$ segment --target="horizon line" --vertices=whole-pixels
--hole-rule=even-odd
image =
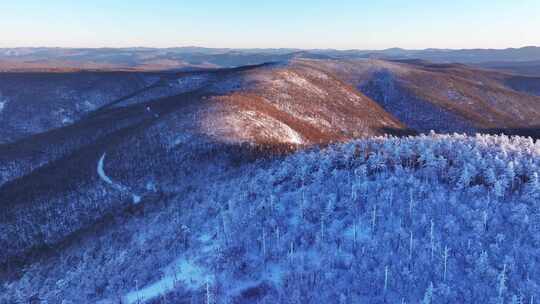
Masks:
[[[124,46],[120,47],[108,46],[87,47],[83,46],[0,46],[0,49],[87,49],[91,50],[106,49],[157,49],[155,50],[164,49],[181,49],[194,48],[216,50],[281,50],[304,51],[320,50],[337,51],[378,51],[397,50],[414,51],[437,50],[459,51],[464,50],[516,50],[530,48],[540,48],[540,45],[526,45],[518,47],[492,48],[472,47],[474,48],[441,48],[437,47],[417,48],[404,48],[397,46],[385,48],[374,48],[372,49],[368,48],[364,49],[360,48],[306,48],[284,47],[214,47],[191,45],[184,46],[170,46],[166,47],[144,46]]]

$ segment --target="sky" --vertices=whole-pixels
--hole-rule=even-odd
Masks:
[[[0,47],[54,46],[59,47],[167,47],[190,46],[239,48],[292,48],[381,49],[395,47],[411,49],[436,48],[501,48],[540,45],[540,0],[364,0],[213,0],[91,0],[0,0]]]

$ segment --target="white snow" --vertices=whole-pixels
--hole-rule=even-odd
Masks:
[[[324,80],[328,80],[330,79],[328,75],[327,74],[315,69],[310,69],[306,72],[309,76]]]
[[[66,117],[62,118],[62,124],[72,124],[74,122],[73,119],[69,118],[70,117]]]
[[[104,170],[104,160],[106,156],[106,153],[103,153],[103,154],[99,160],[97,168],[97,172],[99,176],[102,180],[108,184],[113,185],[114,185],[113,181],[107,176]]]
[[[207,280],[211,281],[210,277],[204,269],[187,260],[181,259],[176,266],[176,271],[175,273],[178,280],[183,282],[188,288],[193,289],[197,289],[201,287],[205,284]]]
[[[99,178],[108,184],[111,185],[116,189],[120,191],[124,191],[131,192],[128,187],[125,186],[114,182],[111,178],[106,175],[104,168],[104,162],[106,155],[104,152],[98,162],[97,169],[97,171]],[[138,195],[134,193],[131,193],[133,202],[134,204],[138,204],[141,202],[142,198]]]
[[[290,84],[301,87],[307,92],[309,92],[317,96],[321,97],[328,96],[327,92],[326,92],[315,85],[308,80],[291,71],[283,71],[278,74],[282,77],[282,79],[278,79],[273,83],[279,87],[286,87]]]
[[[3,97],[0,93],[0,112],[2,112],[4,110],[5,106],[6,105],[8,101],[7,98]]]
[[[160,295],[169,290],[175,289],[174,288],[175,283],[172,277],[165,277],[159,281],[140,290],[134,291],[128,294],[125,298],[125,303],[143,303]]]
[[[302,144],[303,142],[303,140],[299,133],[295,131],[287,125],[281,122],[279,122],[279,124],[282,128],[283,132],[284,131],[289,142],[295,144]]]
[[[125,303],[143,303],[150,300],[172,291],[176,288],[180,286],[187,289],[196,290],[204,288],[207,283],[211,284],[215,281],[215,277],[204,267],[194,260],[187,257],[181,257],[160,271],[164,274],[161,279],[142,288],[131,292],[124,296]],[[201,245],[200,252],[204,254],[211,254],[218,249],[210,234],[202,234],[197,238]],[[200,259],[204,262],[204,257]]]
[[[164,276],[159,280],[141,289],[130,292],[124,297],[125,303],[143,303],[173,290],[180,284],[187,289],[196,290],[203,287],[207,282],[213,282],[213,276],[209,275],[205,269],[186,259],[179,259],[164,269]]]
[[[266,139],[273,140],[284,143],[297,144],[302,144],[305,142],[303,136],[288,125],[271,116],[261,112],[250,110],[244,110],[237,108],[223,108],[217,107],[211,110],[212,115],[206,115],[202,122],[202,127],[208,136],[219,138],[228,142],[232,142],[236,143],[243,142],[250,142],[261,139],[266,140]],[[220,119],[213,119],[217,116]]]
[[[294,144],[303,144],[303,139],[301,135],[286,124],[272,117],[260,114],[254,111],[242,111],[237,113],[232,119],[229,119],[229,124],[235,129],[235,133],[240,135],[245,138],[250,138],[249,132],[250,130],[246,124],[245,126],[246,121],[256,128],[260,128],[261,133],[269,137],[269,138],[276,137],[282,141]]]

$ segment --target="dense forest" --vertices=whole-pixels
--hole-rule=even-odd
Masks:
[[[0,287],[0,304],[33,296],[54,303],[60,298],[66,303],[90,302],[117,303],[491,303],[534,303],[539,300],[540,280],[540,143],[529,138],[485,135],[431,135],[404,137],[378,137],[305,150],[276,157],[254,159],[248,162],[208,163],[203,176],[193,175],[190,186],[172,195],[165,194],[175,184],[161,185],[159,177],[145,185],[165,197],[160,203],[141,207],[131,215],[114,218],[93,236],[69,245],[55,257],[42,257],[51,267],[43,267],[38,263],[29,266],[17,278]],[[187,169],[183,179],[191,179]],[[183,166],[190,166],[186,156]]]

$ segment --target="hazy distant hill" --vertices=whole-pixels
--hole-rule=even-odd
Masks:
[[[89,49],[63,48],[22,48],[0,49],[0,71],[32,71],[92,70],[154,70],[183,69],[193,67],[233,67],[277,61],[282,61],[300,57],[309,58],[338,58],[343,59],[366,58],[395,59],[421,59],[434,62],[451,63],[460,63],[517,62],[536,61],[540,60],[540,47],[527,47],[515,49],[484,49],[454,50],[442,49],[408,50],[396,48],[381,50],[334,50],[264,49],[217,49],[194,47],[160,49],[150,48],[111,48]]]
[[[526,75],[531,76],[540,77],[540,59],[535,61],[524,61],[510,62],[506,61],[492,62],[487,62],[479,63],[478,66],[491,69],[499,70],[522,75]]]
[[[540,60],[540,47],[524,47],[522,48],[498,49],[465,49],[461,50],[443,49],[408,50],[396,48],[379,51],[350,51],[346,52],[334,51],[336,52],[329,51],[328,53],[338,56],[347,57],[357,56],[362,57],[371,57],[391,59],[421,59],[434,62],[453,63],[478,63],[494,61],[501,61],[516,62]]]

